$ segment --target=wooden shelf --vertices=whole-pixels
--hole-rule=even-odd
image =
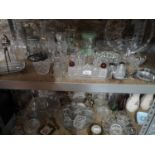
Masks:
[[[48,75],[38,75],[35,71],[31,63],[26,63],[26,67],[25,70],[19,73],[15,73],[6,75],[1,75],[0,78],[0,88],[3,89],[45,89],[57,91],[74,91],[95,92],[100,92],[121,93],[154,93],[155,89],[155,83],[142,81],[143,80],[134,79],[130,78],[126,80],[97,80],[91,79],[73,80],[66,78],[65,78],[60,81],[57,80],[53,78],[51,70]],[[145,66],[154,69],[155,67],[155,55],[148,55],[147,58],[147,62]]]

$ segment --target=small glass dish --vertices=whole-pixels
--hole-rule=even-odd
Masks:
[[[110,127],[109,131],[110,135],[123,135],[123,129],[121,125],[116,123],[117,124],[112,124]]]
[[[146,81],[155,82],[155,71],[151,69],[147,68],[142,69],[138,70],[133,73],[132,77],[135,78]]]

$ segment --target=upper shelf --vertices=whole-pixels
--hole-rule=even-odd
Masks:
[[[74,91],[95,92],[99,92],[120,93],[142,93],[140,94],[147,93],[154,93],[155,91],[155,83],[147,82],[135,79],[119,80],[96,80],[90,79],[76,80],[72,80],[65,78],[63,80],[59,81],[55,80],[52,76],[52,75],[51,71],[49,74],[43,76],[41,75],[36,74],[36,73],[31,65],[32,64],[27,63],[26,66],[25,70],[19,73],[17,73],[5,75],[0,76],[0,89],[44,89],[58,91]],[[147,57],[147,62],[145,66],[150,68],[155,69],[155,54],[149,54]]]

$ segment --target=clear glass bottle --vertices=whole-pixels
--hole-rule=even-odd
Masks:
[[[117,66],[115,73],[114,72],[113,77],[116,79],[121,79],[119,80],[124,79],[126,78],[126,74],[127,70],[124,62],[120,62]]]
[[[69,28],[65,30],[66,35],[65,36],[67,42],[68,48],[68,54],[70,55],[71,54],[75,54],[76,50],[75,52],[76,38],[76,29],[74,28]]]
[[[83,64],[81,71],[82,69],[81,76],[86,77],[92,77],[93,75],[93,64],[95,51],[94,46],[94,41],[96,34],[94,33],[83,33],[82,36],[82,46],[80,52],[80,53],[82,56],[83,58],[84,56],[84,66]]]

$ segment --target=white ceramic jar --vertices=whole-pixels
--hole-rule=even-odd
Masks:
[[[153,94],[147,94],[143,96],[141,100],[141,104],[140,105],[141,109],[146,111],[149,110],[150,107],[153,102]]]
[[[140,102],[140,94],[134,94],[130,96],[127,101],[126,106],[126,110],[130,112],[136,112],[138,110]]]

